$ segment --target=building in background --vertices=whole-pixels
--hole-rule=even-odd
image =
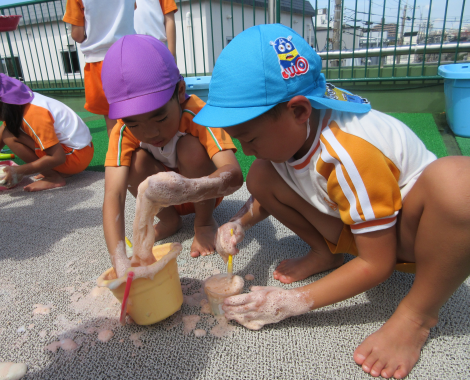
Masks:
[[[233,38],[247,28],[257,25],[268,23],[268,16],[267,1],[245,0],[222,1],[202,0],[198,2],[186,0],[175,1],[179,9],[175,16],[177,35],[177,63],[181,73],[185,75],[205,75],[213,70],[214,64],[224,47],[228,45]],[[313,26],[312,19],[314,11],[309,1],[297,0],[281,0],[281,24],[288,26],[304,37],[309,44],[313,46]]]
[[[17,31],[0,33],[0,71],[14,77],[18,77],[33,88],[83,88],[83,70],[85,66],[84,56],[71,37],[70,26],[62,21],[67,0],[51,0],[37,4],[12,7],[4,10],[5,15],[13,14],[22,15]],[[216,2],[211,0],[190,1],[186,0],[177,1],[178,11],[175,16],[177,35],[177,63],[182,75],[210,75],[216,60],[222,50],[235,36],[251,26],[268,23],[267,1],[236,0]],[[293,0],[291,10],[291,0],[281,0],[281,23],[291,27],[313,44],[313,30],[312,17],[315,13],[309,1]]]

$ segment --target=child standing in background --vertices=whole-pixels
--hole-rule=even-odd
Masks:
[[[135,0],[67,0],[66,11],[63,21],[72,25],[72,37],[76,42],[81,44],[80,48],[85,57],[84,81],[86,102],[84,108],[94,114],[104,115],[108,136],[117,120],[108,118],[109,106],[102,87],[101,78],[101,68],[106,53],[112,44],[125,35],[135,34],[134,25],[134,12]]]
[[[7,144],[11,151],[27,164],[15,167],[5,167],[1,182],[8,187],[14,186],[26,175],[40,173],[36,182],[25,186],[24,190],[32,192],[65,186],[65,177],[81,172],[88,166],[93,157],[94,149],[91,142],[92,138],[88,127],[71,109],[58,101],[33,92],[23,83],[4,74],[0,74],[0,119],[5,122],[0,128],[0,149],[3,144]]]
[[[174,0],[136,0],[136,7],[134,21],[135,30],[137,34],[141,34],[153,36],[163,42],[166,42],[169,49],[176,61],[176,32],[175,17],[174,15],[177,10],[176,4]]]

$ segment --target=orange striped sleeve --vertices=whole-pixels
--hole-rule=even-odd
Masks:
[[[140,141],[135,138],[128,127],[124,123],[121,119],[117,123],[114,127],[110,135],[105,162],[105,167],[109,167],[130,166],[133,152],[140,146]]]
[[[398,182],[400,172],[393,162],[383,155],[380,150],[365,140],[342,131],[333,120],[321,136],[322,153],[316,168],[319,173],[328,180],[327,189],[330,200],[337,204],[340,215],[344,223],[350,225],[353,233],[361,233],[388,228],[395,223],[397,214],[402,206],[401,194]]]
[[[172,12],[176,12],[178,9],[176,4],[174,0],[160,0],[160,4],[161,6],[162,12],[164,15],[169,13]]]
[[[202,126],[193,122],[194,117],[205,104],[202,100],[192,95],[183,105],[183,113],[180,124],[180,132],[188,133],[199,138],[199,140],[206,150],[211,159],[217,153],[224,150],[232,150],[236,153],[236,148],[228,134],[221,128],[210,128]]]
[[[59,140],[55,132],[54,123],[54,119],[50,111],[42,107],[31,104],[27,104],[24,110],[23,119],[23,131],[27,134],[34,140],[37,147],[43,151],[59,143]]]
[[[63,18],[63,22],[65,22],[77,26],[85,26],[84,6],[81,0],[67,0],[66,7],[66,11]]]

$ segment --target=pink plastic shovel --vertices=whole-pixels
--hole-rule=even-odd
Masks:
[[[133,279],[134,275],[133,271],[128,272],[128,273],[125,290],[123,298],[121,310],[120,321],[121,325],[125,325],[126,314],[127,312],[127,307],[128,297]]]

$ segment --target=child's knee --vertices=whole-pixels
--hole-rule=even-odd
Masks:
[[[177,146],[177,150],[178,164],[186,168],[199,168],[212,162],[211,161],[204,147],[200,142],[198,138],[191,135],[185,135],[178,140]]]
[[[430,164],[422,174],[422,179],[426,195],[425,203],[432,204],[448,216],[470,222],[470,177],[468,174],[470,171],[470,157],[457,156],[455,157],[444,157]]]
[[[0,138],[2,138],[3,139],[6,144],[7,142],[8,141],[16,141],[17,139],[8,129],[4,128],[3,129],[3,133],[0,134]],[[1,128],[0,131],[1,132],[2,132]]]
[[[130,172],[134,172],[136,171],[143,166],[148,159],[151,158],[150,154],[144,149],[138,148],[132,153],[130,167]]]
[[[249,170],[246,180],[246,184],[249,192],[255,196],[255,198],[265,191],[268,183],[272,180],[273,175],[277,175],[277,173],[270,161],[258,159],[256,159],[252,164]]]

